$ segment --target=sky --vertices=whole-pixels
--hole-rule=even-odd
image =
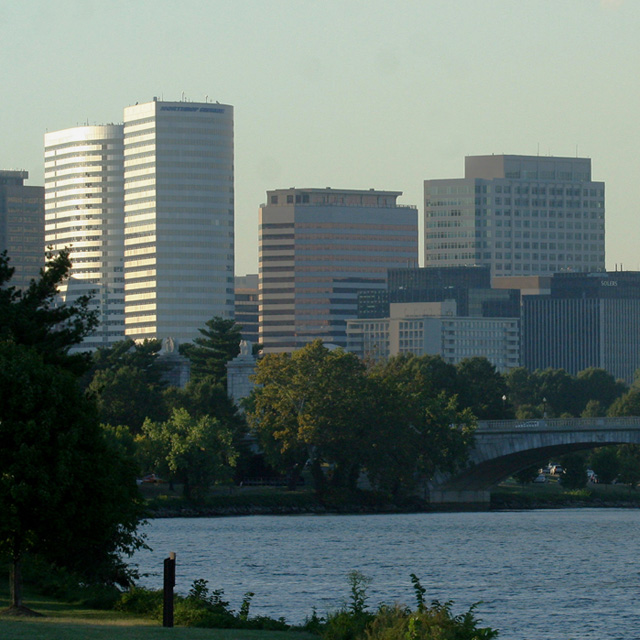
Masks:
[[[292,187],[323,187],[404,191],[398,203],[416,205],[422,218],[423,180],[463,177],[465,155],[511,154],[591,157],[593,179],[606,183],[606,267],[640,270],[640,182],[637,139],[640,113],[640,0],[217,0],[0,0],[0,168],[29,170],[28,184],[43,184],[43,133],[85,124],[121,123],[125,106],[153,99],[204,101],[205,97],[235,106],[236,274],[257,273],[258,210],[267,190]]]

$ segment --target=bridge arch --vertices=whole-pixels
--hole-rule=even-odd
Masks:
[[[480,421],[476,432],[474,449],[470,452],[470,465],[456,474],[436,479],[434,489],[445,491],[472,492],[486,491],[491,487],[518,471],[532,465],[544,462],[563,454],[610,445],[627,444],[640,444],[640,417],[620,417],[616,418],[581,418],[561,419]]]

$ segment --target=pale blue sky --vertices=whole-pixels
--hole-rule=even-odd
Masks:
[[[593,178],[607,182],[607,266],[640,269],[638,122],[640,111],[640,0],[627,0],[201,0],[0,0],[0,168],[25,168],[31,173],[29,184],[43,184],[43,133],[86,123],[121,122],[123,106],[154,98],[204,100],[205,96],[235,106],[236,198],[236,274],[257,272],[257,214],[267,189],[290,187],[378,188],[404,191],[401,203],[417,205],[422,215],[422,180],[463,176],[464,156],[497,153],[531,154],[592,157]]]

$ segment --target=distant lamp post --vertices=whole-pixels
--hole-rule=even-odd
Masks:
[[[543,397],[543,418],[545,419],[547,418],[547,414],[546,405],[547,401],[546,397]]]
[[[506,414],[506,404],[507,396],[503,394],[502,396],[503,412],[503,418],[505,418]]]

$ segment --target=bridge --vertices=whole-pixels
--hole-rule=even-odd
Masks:
[[[470,451],[469,466],[455,474],[444,474],[435,478],[429,489],[430,502],[435,503],[458,503],[463,502],[486,503],[490,499],[489,489],[516,472],[533,465],[546,463],[551,459],[567,453],[610,445],[627,444],[640,444],[640,417],[620,417],[616,418],[582,418],[478,421],[474,448]]]

